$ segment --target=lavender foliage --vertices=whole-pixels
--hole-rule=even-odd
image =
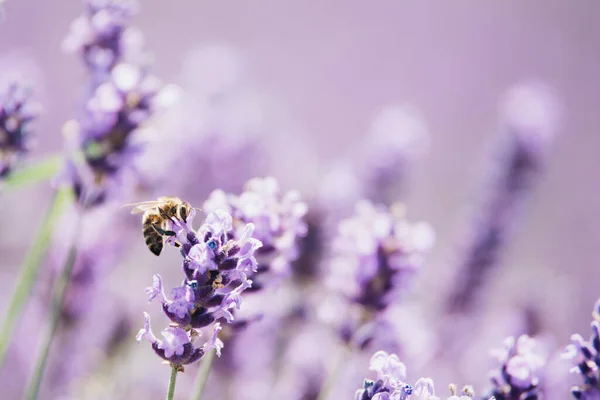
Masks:
[[[170,221],[168,229],[174,233],[165,242],[181,248],[183,271],[185,275],[183,284],[172,289],[168,297],[165,293],[161,276],[155,273],[152,286],[145,289],[150,301],[156,300],[161,303],[164,312],[171,322],[168,328],[162,331],[162,339],[157,338],[151,330],[149,314],[144,314],[144,327],[138,332],[137,339],[139,343],[144,338],[151,343],[153,349],[161,358],[178,367],[198,361],[213,347],[219,353],[224,344],[218,337],[222,322],[231,323],[235,319],[231,310],[240,308],[242,300],[241,293],[252,285],[252,281],[248,278],[248,274],[256,271],[257,265],[255,253],[262,243],[253,237],[254,225],[250,223],[245,225],[238,239],[230,239],[229,236],[233,228],[231,215],[220,209],[208,214],[204,224],[196,232],[192,227],[195,211],[183,221],[174,218]],[[200,333],[199,329],[212,325],[212,336],[201,346],[194,345]]]

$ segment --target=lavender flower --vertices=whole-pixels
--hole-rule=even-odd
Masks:
[[[580,375],[583,379],[583,385],[572,387],[571,391],[574,398],[586,400],[595,400],[600,399],[600,299],[595,303],[593,315],[595,320],[591,323],[592,333],[588,341],[584,340],[581,335],[575,334],[571,336],[571,344],[567,346],[566,350],[563,356],[573,360],[574,365],[570,371]]]
[[[448,304],[451,312],[466,312],[473,304],[477,290],[482,284],[489,271],[497,262],[498,254],[505,244],[509,230],[512,226],[523,197],[530,192],[543,167],[545,151],[554,134],[557,114],[555,100],[548,88],[538,85],[520,85],[510,90],[503,105],[504,121],[507,141],[497,167],[497,175],[493,181],[466,241],[466,247],[462,252],[457,275],[459,279],[452,292]]]
[[[151,332],[149,315],[145,314],[145,324],[136,337],[139,343],[142,339],[148,340],[157,354],[173,365],[178,367],[198,361],[210,348],[216,348],[218,356],[224,343],[216,336],[221,329],[221,321],[231,323],[234,318],[231,310],[239,308],[242,302],[241,293],[251,287],[252,281],[247,278],[248,274],[256,270],[257,264],[254,254],[261,245],[260,241],[252,237],[254,230],[253,223],[246,224],[236,240],[228,238],[233,228],[231,215],[222,210],[217,210],[208,214],[203,226],[196,232],[191,226],[196,211],[188,216],[186,221],[172,220],[168,229],[174,233],[166,242],[172,245],[179,246],[183,259],[183,269],[185,276],[183,284],[172,289],[168,297],[164,291],[162,278],[158,274],[154,275],[152,286],[145,289],[150,301],[157,300],[162,304],[163,311],[171,321],[170,326],[162,331],[163,338],[159,339]],[[210,339],[198,348],[194,343],[199,334],[198,329],[213,324],[213,333]]]
[[[536,349],[536,344],[535,340],[526,335],[522,335],[517,339],[510,337],[505,340],[503,348],[495,350],[492,353],[498,361],[500,365],[498,369],[492,372],[490,377],[493,387],[488,396],[494,396],[496,400],[534,400],[540,398],[540,375],[541,369],[545,364],[545,357],[540,354]]]
[[[76,19],[65,42],[65,49],[81,52],[88,70],[90,92],[81,116],[65,125],[64,132],[73,151],[82,151],[84,164],[72,160],[68,163],[64,178],[71,184],[79,201],[88,205],[96,205],[105,201],[108,192],[115,191],[123,178],[120,173],[128,167],[134,168],[134,156],[141,151],[141,145],[134,142],[134,133],[149,120],[155,108],[155,99],[161,88],[160,82],[150,74],[148,68],[136,56],[141,50],[141,33],[126,26],[137,9],[137,1],[100,0],[87,0],[87,14]]]
[[[36,106],[30,101],[31,90],[17,83],[13,83],[7,88],[6,92],[0,94],[0,180],[6,178],[11,172],[23,154],[29,150],[31,142],[31,123],[37,116]]]
[[[108,74],[113,68],[126,54],[139,49],[142,39],[141,34],[134,28],[127,27],[131,19],[137,13],[139,6],[137,0],[84,0],[85,13],[72,22],[69,33],[63,42],[63,49],[68,52],[80,52],[83,59],[90,72],[101,75]]]
[[[148,190],[164,191],[165,187],[174,192],[181,193],[190,198],[205,198],[216,186],[228,192],[239,190],[249,177],[263,173],[266,167],[267,159],[263,134],[267,128],[265,114],[268,103],[262,94],[258,92],[249,79],[241,52],[232,47],[213,44],[193,48],[184,55],[177,85],[171,85],[174,104],[154,120],[150,128],[143,130],[147,156],[140,160],[139,168],[143,176],[143,187]],[[204,178],[198,184],[190,185],[185,173],[172,174],[173,171],[195,171]],[[155,158],[160,158],[162,163],[156,163]]]
[[[378,351],[371,357],[370,364],[370,370],[377,371],[377,376],[376,380],[365,380],[362,388],[357,391],[355,395],[355,400],[441,400],[435,394],[434,383],[432,379],[428,378],[421,378],[416,382],[414,386],[406,383],[406,367],[395,354],[389,354],[383,351]],[[457,394],[456,385],[450,385],[450,390],[451,396],[446,400],[471,400],[474,395],[472,386],[465,386],[462,391],[460,396]]]
[[[298,246],[298,239],[306,235],[307,227],[304,218],[307,212],[307,205],[301,201],[299,193],[295,191],[289,191],[282,194],[276,179],[272,177],[252,179],[246,183],[244,192],[239,195],[229,195],[220,190],[213,191],[204,204],[203,209],[208,212],[220,209],[230,212],[233,217],[234,229],[233,238],[242,237],[246,224],[251,223],[255,226],[254,236],[262,242],[264,246],[257,251],[258,269],[253,284],[253,291],[261,289],[267,282],[271,282],[277,277],[287,276],[290,271],[290,263],[298,258],[299,253]]]
[[[406,378],[406,367],[395,354],[389,354],[383,351],[378,351],[371,357],[369,369],[377,373],[377,379],[374,381],[365,379],[363,388],[357,391],[355,395],[355,400],[403,400],[408,399],[413,392],[413,387],[405,382]]]
[[[340,222],[339,232],[333,244],[336,256],[332,262],[335,274],[332,275],[330,280],[333,286],[338,288],[352,301],[373,312],[382,311],[410,288],[415,273],[423,264],[425,256],[434,244],[434,232],[427,223],[410,224],[405,220],[403,207],[397,204],[388,209],[384,207],[378,207],[367,201],[357,203],[355,216]]]
[[[383,108],[374,119],[366,142],[361,147],[361,153],[365,154],[365,164],[357,174],[363,177],[366,197],[377,203],[391,204],[406,187],[408,165],[418,156],[423,154],[429,146],[429,139],[426,127],[416,111],[405,105],[392,105]]]

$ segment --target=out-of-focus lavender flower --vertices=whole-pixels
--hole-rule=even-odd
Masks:
[[[491,372],[490,379],[493,386],[487,397],[494,396],[496,400],[534,400],[540,398],[541,394],[539,389],[540,383],[541,371],[546,362],[545,356],[536,347],[536,341],[532,338],[526,335],[522,335],[518,338],[510,337],[505,340],[503,348],[492,351],[492,355],[497,359],[500,365],[498,369]]]
[[[331,264],[332,272],[328,278],[328,282],[334,290],[341,292],[349,301],[360,306],[370,315],[384,310],[401,295],[410,289],[415,273],[423,264],[425,256],[434,244],[434,234],[432,228],[426,223],[411,224],[405,220],[403,207],[397,204],[389,208],[376,206],[366,200],[357,204],[355,216],[340,222],[339,232],[333,244],[335,256]]]
[[[201,46],[191,50],[184,57],[178,85],[170,85],[174,105],[158,117],[149,128],[143,131],[143,138],[147,143],[148,156],[141,160],[140,171],[144,176],[143,188],[147,190],[159,190],[163,193],[166,187],[191,199],[204,199],[216,186],[228,192],[240,190],[246,180],[263,172],[266,165],[265,147],[261,137],[267,127],[265,120],[267,101],[251,84],[246,74],[246,67],[240,51],[229,46],[214,44]],[[203,178],[198,184],[190,185],[186,171],[193,171]],[[163,161],[159,165],[153,160],[158,157]],[[184,171],[174,175],[171,171]]]
[[[575,334],[571,336],[571,344],[567,346],[562,356],[573,360],[574,365],[570,371],[580,375],[583,379],[583,384],[579,386],[574,386],[571,390],[575,399],[594,400],[600,399],[600,299],[595,303],[593,315],[595,320],[591,323],[592,333],[588,342],[580,334]]]
[[[253,236],[262,242],[263,246],[256,253],[258,264],[258,274],[254,275],[252,291],[260,290],[265,284],[272,282],[275,278],[288,275],[290,271],[290,263],[298,257],[298,239],[306,235],[307,231],[307,226],[304,218],[307,212],[307,206],[300,198],[299,193],[295,191],[281,192],[277,180],[272,177],[252,179],[246,183],[244,192],[239,195],[227,194],[220,190],[213,191],[202,207],[207,213],[216,210],[225,210],[233,216],[234,229],[233,237],[238,238],[242,236],[243,230],[248,223],[254,224],[255,230]]]
[[[67,173],[72,183],[77,199],[85,199],[90,204],[103,203],[111,185],[118,185],[121,178],[120,173],[128,167],[133,167],[134,162],[133,158],[143,150],[141,144],[135,143],[132,137],[136,130],[150,118],[154,110],[153,99],[160,89],[160,83],[144,68],[131,64],[122,63],[115,66],[111,72],[110,79],[97,86],[92,96],[87,103],[86,111],[78,121],[72,120],[65,125],[65,133],[72,147],[82,150],[85,165],[78,165],[73,161],[69,163]]]
[[[524,195],[530,192],[544,165],[544,157],[549,144],[555,133],[558,113],[556,99],[547,87],[536,84],[523,84],[510,89],[502,106],[503,129],[506,133],[506,144],[502,147],[503,152],[496,166],[496,175],[492,181],[483,201],[482,207],[478,212],[465,243],[465,248],[461,251],[457,274],[458,280],[451,293],[448,303],[449,312],[465,312],[472,307],[477,290],[482,284],[490,269],[496,264],[499,253],[505,243]]]
[[[405,189],[408,165],[412,160],[426,151],[429,145],[429,138],[427,130],[422,120],[414,109],[405,105],[392,105],[382,109],[375,118],[373,122],[365,143],[360,147],[364,153],[365,162],[358,174],[363,179],[365,196],[371,201],[388,205],[394,203]]]
[[[142,149],[141,144],[135,142],[134,133],[148,121],[156,107],[156,98],[161,88],[159,80],[150,74],[147,66],[136,55],[140,54],[143,41],[141,33],[133,28],[126,28],[137,8],[137,2],[132,0],[87,0],[85,4],[87,13],[74,21],[69,35],[65,41],[65,49],[81,52],[86,63],[89,79],[89,93],[80,116],[66,123],[64,131],[71,152],[81,151],[83,162],[76,160],[69,161],[63,178],[72,186],[79,201],[88,205],[96,205],[105,201],[108,193],[119,187],[123,178],[121,173],[129,167],[134,169],[134,158]]]
[[[0,180],[7,177],[14,168],[24,153],[30,149],[31,139],[31,123],[37,116],[37,108],[30,98],[32,90],[17,83],[13,83],[8,87],[4,93],[0,93]]]
[[[170,327],[162,331],[163,338],[159,339],[151,332],[149,315],[145,314],[145,324],[136,337],[138,342],[144,339],[148,340],[158,355],[175,366],[180,366],[198,361],[210,348],[216,348],[218,356],[224,343],[216,336],[221,329],[220,321],[232,322],[234,318],[231,310],[240,308],[242,302],[241,293],[252,285],[252,281],[247,278],[248,274],[256,270],[257,264],[254,254],[261,245],[260,241],[252,237],[254,230],[253,223],[246,224],[238,237],[234,239],[229,238],[233,228],[231,215],[221,209],[209,213],[202,227],[196,232],[191,226],[195,213],[195,209],[184,221],[172,218],[167,229],[174,234],[168,238],[167,243],[179,247],[183,258],[183,269],[186,277],[182,285],[172,289],[168,297],[164,291],[162,278],[158,274],[154,275],[152,286],[145,289],[150,301],[156,299],[161,303],[164,312],[171,321]],[[200,347],[193,345],[200,333],[197,329],[213,324],[213,335]]]
[[[131,19],[138,11],[139,5],[137,0],[84,0],[85,13],[71,23],[69,34],[64,40],[62,46],[66,52],[79,52],[91,74],[99,74],[100,80],[104,74],[108,74],[113,67],[124,57],[134,51],[139,51],[143,42],[143,36],[136,28],[128,27]]]

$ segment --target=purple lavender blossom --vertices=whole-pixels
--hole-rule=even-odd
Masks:
[[[151,75],[148,68],[140,57],[142,40],[141,33],[135,29],[126,27],[137,8],[137,1],[86,0],[86,14],[76,19],[64,44],[65,50],[82,52],[89,77],[89,94],[80,117],[65,124],[64,132],[72,151],[82,151],[84,164],[71,159],[68,163],[64,178],[71,184],[79,201],[88,205],[96,205],[105,201],[107,193],[116,191],[124,179],[121,172],[128,168],[134,168],[134,158],[142,149],[141,144],[134,142],[136,132],[147,122],[154,112],[161,85],[157,78]]]
[[[329,278],[330,286],[339,291],[352,302],[363,307],[369,312],[377,313],[384,310],[411,287],[414,275],[423,264],[425,256],[434,244],[434,232],[427,223],[410,224],[405,220],[403,206],[396,204],[390,208],[378,207],[367,201],[357,203],[355,216],[340,222],[338,235],[334,241],[335,257],[332,262],[332,273]]]
[[[546,150],[556,130],[557,108],[556,101],[548,88],[540,85],[519,85],[508,91],[503,107],[504,128],[507,142],[497,166],[497,175],[492,182],[481,209],[478,213],[466,242],[466,247],[462,250],[457,272],[459,279],[450,296],[448,304],[450,312],[466,312],[473,306],[475,296],[489,272],[497,263],[499,253],[505,245],[509,231],[512,226],[521,202],[526,194],[530,192],[543,167]]]
[[[371,357],[369,369],[377,373],[377,377],[375,381],[365,379],[363,388],[357,391],[355,395],[355,400],[403,400],[408,399],[413,392],[413,387],[406,383],[406,367],[395,354],[389,354],[383,351],[378,351]]]
[[[384,351],[378,351],[371,357],[370,364],[370,370],[374,371],[378,374],[376,380],[365,380],[362,388],[355,393],[355,400],[441,400],[435,394],[434,381],[429,378],[422,378],[418,379],[414,386],[406,383],[406,367],[399,359],[397,355],[388,353]],[[450,390],[451,396],[446,400],[470,400],[474,397],[473,388],[469,386],[465,386],[459,395],[455,385],[450,385]]]
[[[233,234],[234,238],[242,236],[244,227],[251,222],[255,227],[254,236],[264,244],[256,253],[258,263],[257,270],[258,274],[254,275],[252,291],[260,290],[267,282],[271,283],[278,277],[287,276],[290,272],[290,263],[299,257],[298,239],[305,236],[307,232],[307,226],[304,218],[307,212],[307,205],[301,201],[299,193],[295,191],[281,192],[277,180],[272,177],[252,179],[246,183],[244,193],[237,195],[227,194],[220,190],[213,191],[204,204],[203,209],[207,212],[220,209],[229,212],[233,217],[234,230]]]
[[[17,83],[13,83],[7,88],[6,92],[0,94],[0,180],[6,178],[14,168],[24,153],[30,149],[31,139],[31,123],[37,116],[37,111],[35,106],[30,99],[31,92],[29,88],[23,86]]]
[[[240,308],[242,300],[241,293],[252,286],[252,281],[247,278],[249,273],[255,272],[257,267],[255,253],[262,243],[253,237],[254,225],[249,223],[244,226],[236,239],[229,239],[233,228],[231,215],[220,209],[208,214],[204,224],[197,232],[191,226],[195,213],[195,209],[187,218],[186,222],[173,219],[167,229],[175,233],[166,242],[179,247],[183,258],[183,270],[186,276],[182,285],[172,289],[168,297],[164,291],[162,278],[158,274],[154,275],[152,286],[145,289],[150,301],[155,300],[160,302],[164,312],[171,321],[170,327],[162,331],[163,339],[158,338],[151,332],[149,316],[145,314],[145,324],[136,337],[139,343],[142,339],[148,340],[158,355],[175,366],[182,366],[199,360],[211,348],[216,348],[218,356],[224,343],[216,336],[221,329],[220,320],[230,324],[234,319],[232,311]],[[213,324],[213,336],[200,347],[196,347],[194,343],[199,334],[198,329]]]
[[[493,386],[487,398],[494,396],[496,400],[535,400],[542,397],[539,389],[540,383],[541,370],[545,363],[545,357],[536,350],[536,341],[532,338],[526,335],[522,335],[518,338],[510,337],[505,340],[503,348],[495,350],[492,353],[499,363],[499,368],[490,374],[490,379]]]
[[[406,188],[408,165],[417,157],[425,152],[429,145],[429,138],[426,127],[416,111],[407,105],[392,105],[383,108],[374,119],[366,142],[360,147],[365,159],[365,164],[360,171],[357,171],[358,175],[363,177],[365,196],[372,201],[377,203],[392,204]]]
[[[267,119],[265,114],[268,103],[262,94],[254,87],[246,73],[247,68],[240,51],[229,46],[213,44],[190,49],[184,56],[177,85],[169,85],[173,94],[173,105],[152,122],[150,129],[145,129],[143,139],[147,142],[146,155],[140,161],[139,169],[143,176],[143,189],[163,192],[166,188],[190,198],[205,198],[216,186],[227,192],[238,191],[249,177],[263,174],[268,163],[263,142]],[[190,186],[185,173],[173,174],[173,171],[194,171],[203,176],[202,182]],[[160,158],[162,162],[156,163],[155,158]]]
[[[69,33],[63,42],[63,49],[68,52],[80,52],[83,59],[90,72],[101,75],[108,74],[119,61],[133,50],[138,50],[143,39],[135,28],[127,27],[131,19],[137,12],[139,7],[137,0],[84,0],[85,13],[72,22]]]
[[[600,399],[600,299],[595,304],[593,313],[594,319],[591,324],[592,334],[587,342],[580,334],[575,334],[571,336],[571,344],[567,346],[563,356],[572,360],[575,365],[571,368],[571,372],[581,375],[583,379],[583,385],[572,387],[571,391],[574,398],[585,400],[595,400]]]

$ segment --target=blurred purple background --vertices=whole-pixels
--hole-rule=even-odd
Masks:
[[[187,52],[204,45],[223,44],[240,50],[251,84],[271,100],[269,139],[275,149],[293,161],[268,172],[281,180],[284,187],[299,189],[307,198],[316,193],[320,174],[329,162],[352,155],[379,110],[388,104],[408,103],[419,109],[431,136],[431,151],[415,163],[406,200],[410,218],[429,221],[437,232],[437,247],[420,277],[415,297],[430,307],[439,307],[435,293],[447,286],[444,273],[485,172],[498,121],[498,103],[505,90],[514,83],[531,78],[542,80],[555,89],[562,103],[562,120],[558,135],[548,154],[547,170],[530,197],[508,247],[483,296],[486,323],[491,323],[508,308],[539,302],[542,324],[558,343],[566,343],[571,332],[587,332],[590,308],[600,293],[600,258],[597,248],[600,237],[600,193],[597,174],[600,155],[600,49],[598,45],[600,4],[593,0],[571,3],[563,0],[507,1],[345,1],[311,2],[263,0],[248,2],[165,1],[145,0],[135,22],[145,34],[147,47],[155,56],[155,72],[164,82],[177,81]],[[0,30],[0,56],[32,58],[39,69],[43,114],[37,126],[38,146],[29,159],[62,149],[61,127],[78,105],[85,76],[79,60],[60,51],[60,44],[81,8],[79,0],[46,1],[8,0]],[[8,228],[0,232],[0,275],[3,289],[9,288],[39,218],[30,210],[45,207],[44,189],[30,188],[3,196],[3,210],[15,201],[19,206],[0,214],[0,224]],[[500,326],[497,336],[487,344],[493,348],[504,335]],[[143,297],[144,282],[129,285]],[[148,252],[138,262],[156,262]],[[289,137],[303,145],[286,146]],[[473,371],[464,373],[466,379],[475,379]],[[0,304],[4,310],[6,299],[3,295]],[[144,249],[140,240],[135,251]]]

